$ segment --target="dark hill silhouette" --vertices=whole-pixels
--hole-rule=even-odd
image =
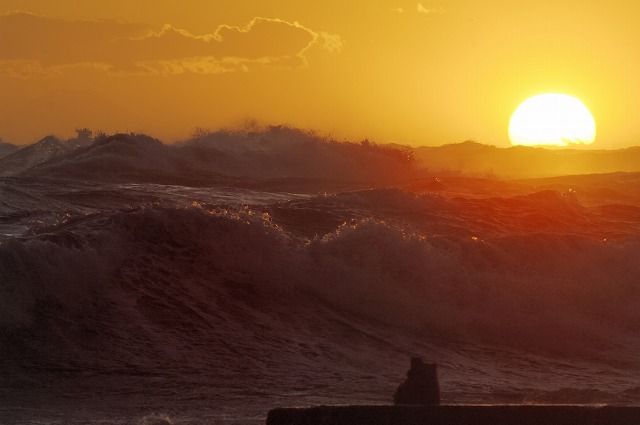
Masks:
[[[414,150],[416,160],[435,174],[462,175],[480,177],[521,178],[532,178],[582,174],[640,171],[640,147],[633,147],[621,150],[550,149],[539,147],[516,146],[507,148],[499,148],[470,141],[457,144],[446,145],[439,147],[419,147]]]

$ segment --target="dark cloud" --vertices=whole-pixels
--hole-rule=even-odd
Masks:
[[[296,22],[292,23],[277,19],[255,18],[244,28],[222,25],[213,34],[195,35],[170,25],[156,31],[148,25],[117,21],[72,21],[39,16],[24,12],[14,12],[0,16],[0,75],[26,76],[59,73],[62,68],[72,66],[92,66],[115,72],[150,72],[171,74],[184,72],[213,73],[250,70],[254,67],[298,67],[306,64],[305,52],[313,47],[332,52],[339,51],[343,43],[339,36],[313,31]]]

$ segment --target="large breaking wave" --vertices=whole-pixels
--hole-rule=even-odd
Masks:
[[[1,325],[7,331],[60,325],[57,321],[72,321],[69,331],[117,326],[110,321],[123,319],[130,336],[143,334],[153,336],[179,324],[198,332],[215,328],[227,313],[240,309],[250,316],[262,308],[282,311],[281,326],[296,319],[295,303],[308,304],[319,298],[336,311],[423,333],[426,337],[497,343],[534,350],[595,354],[637,337],[640,310],[637,305],[640,247],[635,239],[607,242],[581,236],[538,233],[487,238],[409,233],[399,226],[376,219],[354,219],[321,236],[310,239],[285,231],[265,212],[251,210],[211,211],[200,207],[174,208],[151,206],[125,211],[101,213],[21,240],[9,238],[0,245],[2,294]],[[261,306],[246,305],[247,292],[261,301]],[[75,344],[77,335],[60,338]],[[324,314],[307,306],[310,316]]]

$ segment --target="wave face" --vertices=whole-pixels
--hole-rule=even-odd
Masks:
[[[460,178],[419,180],[370,189],[311,194],[312,189],[296,193],[235,186],[196,187],[143,183],[88,182],[80,180],[53,180],[33,175],[0,179],[0,323],[0,396],[18,424],[32,405],[30,420],[50,420],[54,410],[72,424],[102,420],[125,424],[152,412],[168,414],[178,423],[262,423],[268,409],[276,406],[339,403],[387,403],[406,372],[409,356],[417,355],[438,363],[444,403],[478,402],[639,403],[640,393],[636,377],[640,367],[640,271],[639,204],[633,199],[638,176],[628,175],[559,179],[552,182],[510,182]],[[279,182],[285,186],[305,184],[291,177]]]

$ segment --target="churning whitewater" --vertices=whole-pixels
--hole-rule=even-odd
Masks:
[[[337,143],[307,132],[277,127],[258,132],[224,132],[200,134],[185,142],[170,146],[143,135],[121,135],[63,142],[51,137],[0,158],[0,337],[0,415],[7,424],[151,423],[162,418],[174,424],[260,424],[271,407],[358,403],[387,404],[404,376],[408,357],[416,355],[438,363],[443,403],[597,403],[636,404],[640,402],[640,217],[639,174],[624,173],[518,180],[436,173],[417,163],[408,150],[369,143]]]

